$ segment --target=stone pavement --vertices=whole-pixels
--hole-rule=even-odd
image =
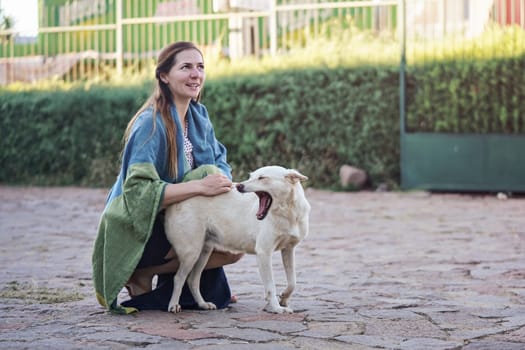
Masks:
[[[236,264],[225,268],[233,290],[240,300],[225,311],[186,311],[176,315],[165,312],[143,312],[126,316],[109,314],[97,304],[92,291],[90,256],[99,216],[105,197],[105,190],[80,188],[0,187],[0,349],[259,349],[493,349],[504,350],[525,349],[525,198],[498,199],[494,196],[415,193],[336,193],[308,189],[307,195],[312,207],[310,236],[297,248],[297,289],[290,302],[296,313],[289,315],[274,315],[263,312],[263,293],[254,257],[246,256]],[[285,284],[279,257],[277,253],[274,257],[274,270],[279,290]]]

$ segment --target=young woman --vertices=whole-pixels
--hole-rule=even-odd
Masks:
[[[100,303],[110,310],[127,313],[145,309],[167,310],[173,286],[173,275],[178,267],[178,261],[165,235],[163,225],[163,209],[171,204],[183,201],[194,196],[214,196],[232,190],[231,169],[227,162],[225,147],[217,140],[205,106],[199,103],[200,96],[205,79],[205,69],[202,52],[191,42],[176,42],[163,49],[159,56],[156,71],[156,85],[153,93],[128,124],[125,134],[125,142],[120,173],[108,196],[100,222],[92,258],[94,286]],[[216,251],[210,258],[201,280],[201,288],[204,298],[214,303],[219,307],[225,307],[233,300],[222,266],[236,262],[242,256]],[[186,286],[181,299],[181,306],[188,308],[197,306]],[[125,285],[131,298],[119,306],[117,302],[118,294]],[[156,288],[152,290],[153,276],[158,276]]]

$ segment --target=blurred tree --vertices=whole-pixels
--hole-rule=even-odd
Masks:
[[[7,31],[13,28],[14,22],[13,18],[10,16],[5,14],[5,12],[1,7],[0,9],[0,31]],[[0,42],[3,43],[8,42],[11,40],[12,34],[10,33],[5,33],[7,34],[2,33],[1,35],[0,33]]]

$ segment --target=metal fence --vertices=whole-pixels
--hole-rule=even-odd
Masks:
[[[402,20],[400,75],[400,166],[402,188],[445,191],[498,192],[525,192],[525,166],[519,150],[525,148],[525,106],[523,102],[523,67],[525,63],[525,0],[448,0],[430,0],[423,2],[403,1],[399,10]]]
[[[121,74],[124,69],[138,72],[151,65],[161,47],[178,40],[189,40],[197,43],[208,57],[226,57],[232,61],[247,56],[261,57],[267,55],[277,55],[299,46],[304,46],[319,37],[329,38],[334,26],[350,27],[397,39],[399,35],[399,0],[346,1],[302,0],[120,0],[39,0],[39,29],[36,37],[23,37],[11,30],[0,30],[0,86],[17,81],[32,82],[44,79],[56,79],[70,81],[93,79],[103,79],[116,73]],[[467,36],[476,36],[484,29],[489,21],[504,24],[516,24],[524,28],[524,0],[406,0],[406,38],[431,39],[454,32]],[[383,54],[379,50],[374,56]]]
[[[12,31],[6,30],[0,32],[0,84],[6,84],[16,81],[28,82],[53,78],[71,81],[122,73],[123,68],[138,71],[150,64],[162,47],[177,40],[189,40],[198,44],[207,56],[223,56],[233,60],[249,55],[258,57],[277,54],[298,43],[304,44],[323,33],[323,26],[331,21],[352,18],[355,25],[366,30],[395,31],[395,8],[398,1],[343,1],[337,0],[329,2],[316,0],[227,1],[221,0],[147,0],[40,0],[39,5],[39,24],[38,35],[34,38],[25,38]]]

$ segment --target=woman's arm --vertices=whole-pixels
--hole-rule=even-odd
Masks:
[[[232,189],[232,181],[227,176],[220,174],[211,174],[202,179],[172,184],[166,186],[161,204],[161,210],[172,204],[177,203],[198,195],[205,196],[213,196],[227,192]]]

